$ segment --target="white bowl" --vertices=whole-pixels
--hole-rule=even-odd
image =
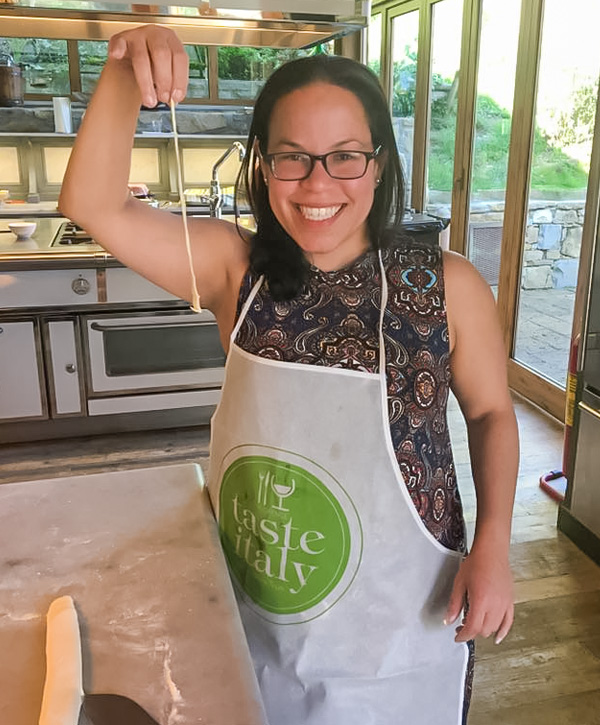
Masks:
[[[19,240],[24,240],[29,238],[35,232],[37,224],[34,222],[29,222],[18,221],[14,222],[10,222],[8,226],[11,232],[15,234]]]

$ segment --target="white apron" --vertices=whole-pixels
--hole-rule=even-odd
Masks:
[[[273,361],[244,352],[234,340],[262,280],[254,286],[233,333],[220,405],[212,418],[209,489],[270,725],[461,725],[468,646],[454,642],[454,626],[443,626],[443,618],[462,555],[445,548],[428,532],[410,499],[393,450],[388,417],[382,326],[388,292],[381,260],[382,284],[379,375],[326,367]]]

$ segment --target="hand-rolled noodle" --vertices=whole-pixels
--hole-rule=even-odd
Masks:
[[[191,309],[197,312],[202,312],[193,260],[187,220],[187,210],[185,196],[183,187],[181,161],[179,149],[175,109],[175,103],[171,99],[170,106],[173,131],[175,146],[175,152],[177,168],[178,191],[183,223],[187,254],[190,270],[192,282],[192,300]]]

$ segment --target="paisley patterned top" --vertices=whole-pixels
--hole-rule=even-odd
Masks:
[[[450,376],[448,327],[446,317],[441,249],[403,240],[382,251],[389,290],[384,318],[390,431],[397,459],[413,503],[427,528],[438,541],[449,549],[465,551],[465,531],[446,416]],[[305,289],[291,301],[273,302],[266,284],[262,285],[251,305],[238,333],[237,344],[249,353],[275,360],[343,368],[374,373],[378,371],[378,332],[381,289],[380,269],[377,253],[370,249],[349,265],[337,271],[327,272],[311,267]],[[242,282],[238,303],[238,315],[256,280],[249,271]]]

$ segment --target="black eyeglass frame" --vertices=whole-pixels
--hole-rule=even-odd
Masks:
[[[312,174],[317,160],[321,162],[327,174],[332,178],[338,180],[355,180],[361,178],[366,174],[368,167],[370,161],[378,157],[384,147],[381,143],[377,148],[369,152],[360,150],[348,149],[342,149],[330,152],[320,155],[316,155],[305,152],[296,152],[292,151],[269,153],[271,154],[261,154],[264,161],[268,164],[269,168],[275,179],[283,181],[301,181],[306,179]],[[332,156],[344,152],[363,155],[366,160],[364,171],[359,176],[347,177],[341,177],[332,175],[327,166],[327,159]],[[294,154],[301,156],[308,157],[310,161],[310,166],[307,173],[303,176],[291,179],[283,179],[277,176],[274,169],[274,162],[277,156],[289,155]]]

